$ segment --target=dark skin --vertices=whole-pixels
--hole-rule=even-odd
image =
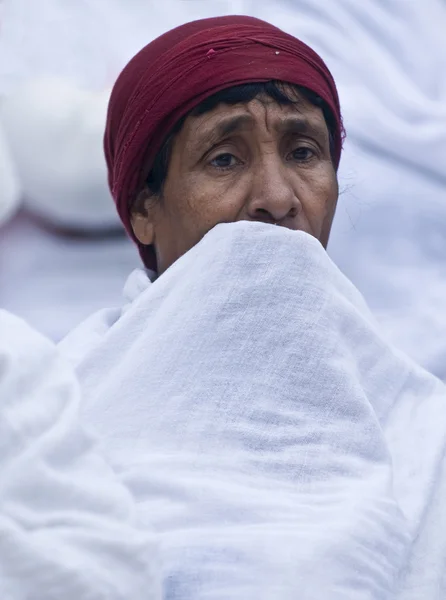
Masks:
[[[132,226],[137,239],[144,244],[154,244],[159,275],[203,238],[205,234],[217,224],[244,220],[264,222],[306,232],[317,238],[326,247],[336,207],[338,195],[338,183],[330,152],[328,130],[322,111],[296,93],[297,105],[279,105],[269,98],[259,97],[246,104],[218,105],[214,110],[199,116],[189,116],[174,141],[170,163],[162,197],[153,197],[146,189],[142,207],[132,213]]]

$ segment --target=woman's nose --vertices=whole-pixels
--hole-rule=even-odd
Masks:
[[[250,219],[264,222],[279,223],[286,220],[295,219],[299,214],[302,207],[293,184],[292,177],[287,166],[283,164],[279,157],[273,157],[269,156],[267,160],[262,161],[253,169],[250,193],[248,201],[248,212]]]

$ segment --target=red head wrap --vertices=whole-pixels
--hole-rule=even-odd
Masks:
[[[129,235],[134,239],[130,221],[130,206],[142,188],[156,156],[168,134],[177,121],[206,98],[225,88],[247,83],[277,80],[306,87],[321,97],[329,106],[336,121],[334,148],[335,167],[339,164],[342,146],[343,131],[338,94],[333,78],[322,59],[307,45],[266,22],[251,17],[229,16],[191,22],[171,30],[148,44],[129,62],[117,79],[110,98],[104,142],[110,188],[122,221]],[[147,267],[155,269],[154,256],[152,248],[138,244],[143,261]]]

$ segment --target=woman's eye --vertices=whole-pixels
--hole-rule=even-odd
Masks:
[[[211,165],[221,169],[229,168],[237,164],[237,160],[232,154],[228,153],[222,153],[216,157],[211,161]]]
[[[314,150],[308,147],[299,147],[292,151],[291,156],[292,154],[292,159],[300,161],[305,161],[311,159],[315,154]]]

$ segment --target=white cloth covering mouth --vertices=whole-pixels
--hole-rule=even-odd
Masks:
[[[382,337],[360,294],[333,264],[318,241],[303,233],[255,223],[242,222],[218,226],[152,284],[140,274],[132,277],[134,296],[120,314],[101,313],[64,341],[60,348],[72,356],[84,354],[77,368],[85,396],[84,417],[101,437],[103,450],[137,500],[142,522],[156,530],[162,543],[165,599],[302,599],[443,599],[446,593],[443,574],[446,555],[446,532],[438,530],[438,522],[445,522],[446,499],[443,472],[446,437],[446,394],[444,385],[397,351]]]
[[[74,375],[58,355],[53,345],[19,319],[0,310],[0,597],[4,600],[155,600],[162,598],[159,584],[158,549],[153,534],[139,529],[133,499],[97,451],[93,439],[82,430],[78,413],[79,393]]]

